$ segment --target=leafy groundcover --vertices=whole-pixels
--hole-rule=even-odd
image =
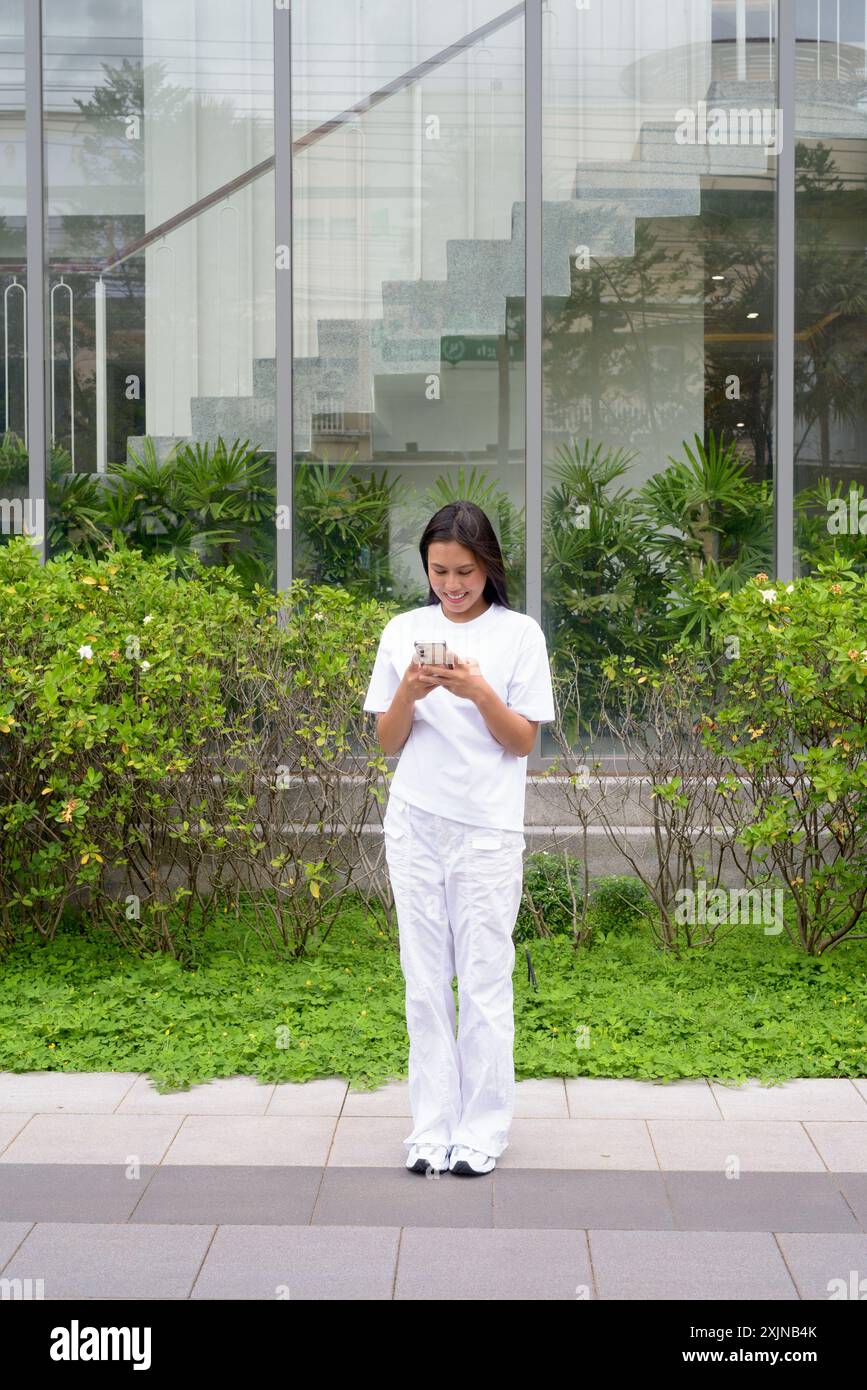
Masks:
[[[275,960],[235,913],[220,914],[204,929],[191,969],[166,956],[135,957],[107,936],[69,927],[48,943],[24,939],[14,945],[0,973],[0,1071],[134,1071],[147,1074],[162,1093],[223,1076],[250,1075],[265,1083],[341,1077],[360,1090],[406,1076],[407,1050],[402,977],[396,941],[376,928],[361,909],[346,906],[320,949],[302,960]],[[735,1083],[751,1077],[770,1083],[797,1077],[863,1077],[867,1072],[867,942],[843,943],[825,959],[805,956],[784,939],[744,926],[709,950],[687,952],[680,960],[660,952],[642,929],[631,926],[579,951],[563,936],[517,943],[515,969],[516,1077],[634,1077],[661,1081],[702,1077]]]

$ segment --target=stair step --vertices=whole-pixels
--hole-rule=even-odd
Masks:
[[[616,200],[635,218],[698,216],[701,210],[700,182],[695,173],[670,171],[661,180],[659,171],[635,161],[582,161],[576,166],[575,183],[572,195],[576,200]]]
[[[196,397],[191,400],[192,438],[198,442],[216,442],[217,436],[222,435],[225,440],[246,439],[265,450],[276,450],[276,422],[273,402],[254,397]]]
[[[734,144],[729,145],[679,144],[675,137],[680,122],[672,121],[642,125],[639,137],[639,158],[641,163],[655,170],[663,184],[669,172],[680,173],[691,172],[700,176],[752,177],[768,173],[769,150],[762,145]],[[718,102],[707,105],[723,105]]]
[[[867,138],[867,110],[864,80],[840,79],[808,79],[799,72],[797,95],[797,138]],[[769,80],[765,82],[716,82],[710,85],[708,105],[753,109],[757,107],[776,107],[775,85]]]

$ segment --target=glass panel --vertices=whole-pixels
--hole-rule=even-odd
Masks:
[[[28,484],[26,388],[26,224],[24,70],[24,0],[0,0],[0,154],[0,293],[2,297],[3,380],[0,407],[2,414],[2,443],[0,447],[0,544],[6,543],[10,536],[23,533],[31,520],[38,532],[37,517],[28,515]]]
[[[581,704],[592,713],[601,660],[610,652],[656,663],[689,620],[689,585],[701,575],[729,589],[772,560],[774,217],[776,115],[773,8],[766,3],[658,0],[577,7],[573,0],[552,0],[545,17],[543,82],[545,237],[543,346],[544,422],[543,620],[555,667],[581,657]],[[554,751],[546,729],[543,750]]]
[[[864,572],[867,525],[867,186],[867,6],[863,0],[840,0],[840,4],[797,4],[796,129],[795,423],[796,557],[801,573],[809,573],[838,554],[847,566]]]
[[[459,495],[483,505],[498,533],[507,563],[510,603],[524,607],[523,32],[521,6],[453,0],[384,0],[362,7],[353,0],[301,1],[293,6],[295,533],[295,574],[421,605],[429,594],[417,549],[424,524],[436,509]],[[323,129],[323,124],[361,102],[360,109]]]
[[[98,546],[112,522],[144,550],[171,549],[181,562],[193,550],[211,564],[233,560],[249,579],[273,580],[274,524],[273,474],[274,394],[258,391],[262,361],[273,362],[273,12],[271,0],[116,0],[110,7],[81,0],[46,0],[44,41],[47,238],[49,265],[49,431],[53,446],[53,482],[49,497],[49,538],[53,552],[73,544]],[[96,510],[97,530],[88,523],[88,510]]]

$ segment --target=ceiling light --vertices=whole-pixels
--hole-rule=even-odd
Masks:
[[[736,428],[744,428],[745,426],[745,422],[736,422]]]
[[[751,311],[745,316],[749,319],[755,319],[759,316],[757,311]]]

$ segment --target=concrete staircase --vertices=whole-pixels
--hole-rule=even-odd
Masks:
[[[524,298],[525,205],[516,201],[510,208],[510,237],[499,239],[454,239],[447,241],[445,279],[382,282],[380,318],[324,319],[317,321],[318,354],[295,360],[294,391],[295,448],[302,452],[312,447],[315,416],[328,413],[357,422],[390,414],[389,401],[423,389],[425,376],[442,371],[441,338],[451,335],[499,337],[505,332],[506,300]],[[570,288],[570,259],[580,245],[595,259],[629,258],[633,253],[638,219],[692,217],[700,214],[702,179],[750,179],[768,173],[768,152],[760,145],[678,145],[673,121],[648,121],[641,127],[632,159],[616,161],[589,160],[578,164],[568,198],[543,204],[543,294],[550,298],[566,298]],[[190,402],[193,440],[249,438],[268,451],[275,448],[276,373],[273,357],[254,361],[250,396],[201,396]],[[799,81],[798,138],[867,138],[867,110],[862,82]],[[775,107],[776,97],[772,81],[712,81],[706,99],[708,107],[736,108]],[[448,438],[449,419],[441,412],[436,425],[439,449],[463,450],[466,441]],[[175,440],[158,441],[166,450]]]
[[[381,294],[382,316],[376,319],[322,319],[317,324],[318,355],[295,359],[294,414],[296,449],[311,448],[313,417],[327,407],[347,416],[371,416],[403,377],[420,384],[426,375],[442,371],[441,338],[450,335],[500,336],[505,330],[506,300],[524,298],[525,204],[515,201],[510,210],[511,236],[503,239],[452,239],[446,246],[447,275],[443,280],[383,281]],[[760,147],[683,146],[675,143],[675,122],[643,125],[633,159],[611,164],[592,159],[577,166],[570,198],[543,203],[543,295],[563,299],[570,293],[570,259],[582,245],[597,259],[628,258],[634,253],[636,221],[640,218],[697,216],[701,208],[701,178],[716,174],[739,178],[765,174],[768,154]],[[253,395],[246,397],[199,397],[192,402],[193,438],[250,437],[274,449],[275,368],[273,359],[257,359],[253,371]],[[440,446],[461,449],[459,440]]]

